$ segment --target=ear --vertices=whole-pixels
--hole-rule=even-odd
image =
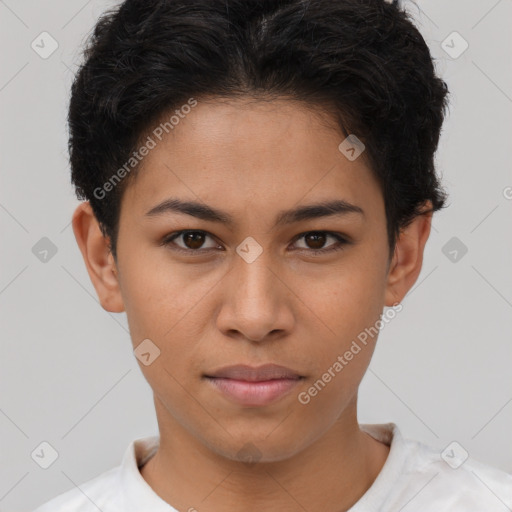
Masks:
[[[428,200],[420,215],[413,219],[410,224],[401,230],[400,235],[396,243],[395,249],[389,269],[386,289],[385,294],[385,305],[389,307],[401,302],[416,281],[420,273],[422,267],[424,248],[429,236],[431,228],[432,212],[432,203]]]
[[[109,248],[109,239],[103,236],[97,220],[88,201],[80,204],[75,211],[72,218],[72,224],[75,237],[83,257],[88,273],[97,293],[101,305],[106,311],[119,313],[124,311],[124,305],[118,280],[118,271],[113,257]]]

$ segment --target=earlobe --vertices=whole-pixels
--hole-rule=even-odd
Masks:
[[[427,202],[427,209],[421,214],[412,220],[410,224],[401,230],[396,245],[391,264],[389,269],[385,294],[385,305],[389,307],[401,302],[416,281],[421,271],[422,266],[424,249],[430,233],[432,216],[432,212],[429,207],[431,203]]]
[[[72,224],[75,238],[82,254],[89,276],[97,293],[101,306],[108,312],[123,312],[124,308],[119,281],[118,272],[112,255],[110,251],[108,238],[104,237],[97,220],[88,201],[79,204],[73,215]]]

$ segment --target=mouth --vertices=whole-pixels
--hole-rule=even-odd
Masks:
[[[268,364],[258,367],[253,367],[245,365],[238,365],[225,367],[203,376],[209,383],[226,398],[240,405],[247,406],[262,406],[271,404],[287,395],[305,377],[286,367],[272,364]]]

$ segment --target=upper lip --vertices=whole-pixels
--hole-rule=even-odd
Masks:
[[[206,375],[206,377],[225,378],[237,380],[241,380],[254,382],[278,379],[297,379],[302,377],[298,373],[291,369],[286,367],[274,364],[266,364],[256,367],[245,365],[235,365],[223,367],[213,372]]]

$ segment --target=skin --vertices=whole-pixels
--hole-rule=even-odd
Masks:
[[[140,473],[158,495],[180,511],[206,510],[210,512],[322,510],[336,512],[348,510],[370,487],[385,463],[390,448],[360,430],[357,420],[357,391],[374,352],[376,336],[305,406],[296,397],[319,379],[365,328],[375,325],[385,306],[397,305],[418,278],[431,225],[431,212],[419,216],[400,234],[393,257],[389,261],[383,195],[363,156],[351,162],[337,149],[344,136],[330,120],[295,102],[283,100],[260,102],[241,100],[200,102],[143,160],[140,174],[126,189],[121,208],[117,263],[113,258],[88,202],[80,204],[73,215],[73,229],[89,274],[104,310],[127,313],[133,347],[148,337],[162,353],[148,366],[138,363],[152,389],[160,432],[160,447]],[[305,376],[293,391],[271,405],[248,408],[231,402],[201,376],[225,365],[242,363],[256,366],[269,362],[284,365]],[[279,211],[327,199],[343,199],[364,209],[364,215],[352,214],[305,220],[282,227],[272,227]],[[200,201],[231,214],[237,222],[232,228],[176,212],[149,219],[144,213],[168,197]],[[183,236],[173,242],[186,250],[209,250],[199,255],[180,253],[161,243],[165,236],[182,229],[206,230],[209,235],[190,245]],[[340,250],[314,257],[313,250],[338,244],[329,235],[321,243],[300,235],[308,231],[333,231],[353,241]],[[235,252],[238,245],[251,235],[264,251],[250,264]],[[249,443],[258,450],[259,462],[249,466],[239,453]]]

